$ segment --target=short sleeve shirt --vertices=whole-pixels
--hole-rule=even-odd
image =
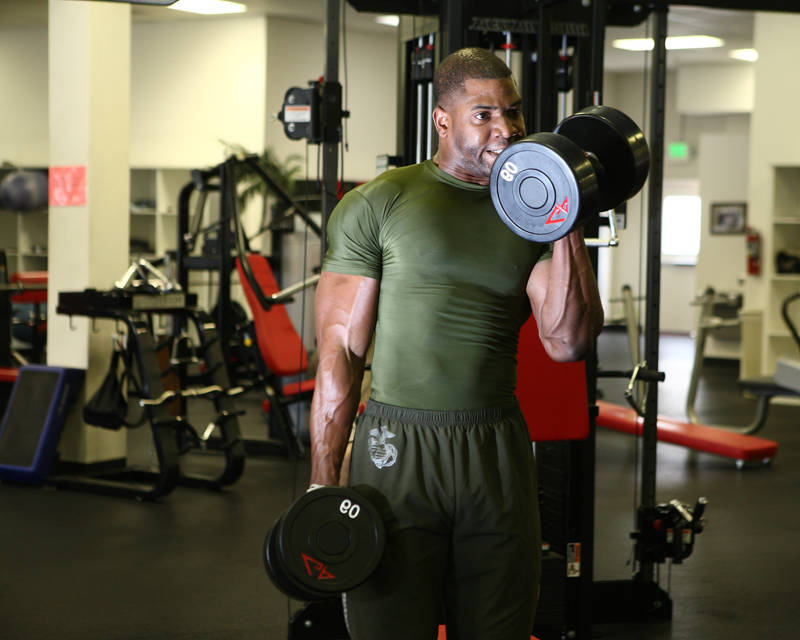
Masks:
[[[411,408],[451,410],[499,406],[512,402],[516,380],[516,354],[519,329],[531,312],[525,289],[532,269],[538,260],[550,257],[550,246],[529,242],[510,232],[493,209],[488,187],[460,181],[439,169],[431,160],[419,164],[391,170],[347,193],[331,214],[327,229],[328,247],[323,270],[380,280],[375,346],[372,364],[372,398],[383,403]]]

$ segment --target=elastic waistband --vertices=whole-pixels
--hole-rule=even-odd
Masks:
[[[459,410],[431,410],[407,408],[384,404],[371,399],[367,402],[364,415],[421,425],[455,425],[478,424],[511,418],[520,414],[520,408],[516,401],[506,406]]]

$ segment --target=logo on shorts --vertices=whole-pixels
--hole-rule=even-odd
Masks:
[[[369,433],[368,448],[369,454],[372,461],[378,469],[394,465],[397,459],[398,452],[395,446],[387,442],[388,439],[396,437],[386,426],[371,429]]]

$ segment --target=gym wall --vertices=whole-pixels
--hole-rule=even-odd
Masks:
[[[48,166],[48,35],[46,29],[0,29],[0,118],[0,162],[7,161],[23,166]]]
[[[263,16],[214,20],[187,20],[132,24],[131,87],[131,165],[135,167],[191,168],[217,164],[225,158],[225,149],[221,141],[240,144],[254,152],[261,152],[266,124],[266,111],[263,99],[267,77],[265,28]]]
[[[304,153],[304,143],[286,139],[280,122],[273,119],[289,86],[304,86],[324,73],[323,24],[254,15],[240,18],[171,20],[157,23],[139,22],[132,23],[131,54],[131,166],[146,168],[194,168],[216,164],[224,158],[223,141],[237,143],[258,152],[265,144],[273,146],[280,157]],[[374,176],[376,155],[394,152],[397,99],[397,38],[395,32],[365,32],[349,27],[347,37],[350,118],[348,126],[349,151],[345,155],[346,180],[366,180]],[[24,166],[48,166],[48,124],[47,28],[0,29],[0,133],[0,159]],[[311,171],[315,171],[316,152],[310,149]]]

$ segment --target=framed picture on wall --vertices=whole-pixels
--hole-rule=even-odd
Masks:
[[[747,207],[746,203],[715,203],[711,205],[710,230],[711,234],[720,235],[745,234],[746,226],[746,211]]]

